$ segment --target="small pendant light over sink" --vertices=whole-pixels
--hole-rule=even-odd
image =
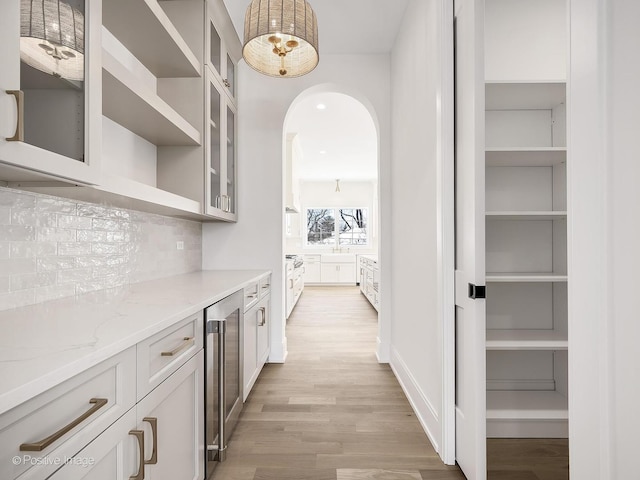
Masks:
[[[243,57],[250,67],[265,75],[284,78],[302,76],[312,71],[317,65],[319,60],[318,45],[318,32],[316,16],[307,0],[253,0],[246,11],[244,33]]]

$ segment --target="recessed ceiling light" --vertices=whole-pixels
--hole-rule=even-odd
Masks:
[[[325,155],[327,152],[326,150],[322,150],[319,152],[321,155]]]
[[[321,103],[317,104],[316,108],[319,110],[325,110],[327,108],[325,104]]]

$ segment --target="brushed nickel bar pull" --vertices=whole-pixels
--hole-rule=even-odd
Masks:
[[[157,443],[158,439],[157,434],[157,417],[144,417],[143,421],[148,423],[151,425],[153,446],[152,453],[150,459],[144,461],[145,465],[149,464],[154,465],[152,464],[157,464]]]
[[[266,308],[264,307],[259,307],[259,309],[261,313],[261,320],[258,326],[264,326],[266,323]]]
[[[144,469],[145,465],[144,458],[144,432],[141,430],[131,430],[128,435],[132,435],[137,438],[139,449],[139,465],[137,474],[129,477],[129,480],[144,480]]]
[[[23,91],[19,90],[7,90],[6,93],[14,96],[16,100],[17,110],[17,123],[15,133],[12,137],[6,139],[6,141],[15,141],[24,142],[24,95]]]
[[[38,442],[32,443],[24,443],[20,445],[19,450],[22,451],[41,451],[63,436],[108,403],[108,400],[103,398],[91,398],[89,403],[94,404],[91,408],[71,422],[53,434]]]
[[[182,343],[172,351],[167,351],[161,352],[161,356],[175,356],[175,355],[189,346],[194,342],[195,338],[196,337],[183,337],[183,343]]]

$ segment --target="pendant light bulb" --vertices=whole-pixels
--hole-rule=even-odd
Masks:
[[[336,179],[336,183],[335,192],[338,192],[342,191],[340,189],[340,182],[339,184],[340,180],[338,179]]]

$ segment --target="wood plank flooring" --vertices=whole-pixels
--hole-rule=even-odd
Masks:
[[[248,399],[228,448],[227,460],[218,466],[212,478],[216,480],[452,480],[465,478],[458,468],[444,465],[430,444],[389,366],[378,364],[375,354],[377,329],[377,314],[356,287],[307,287],[287,323],[288,355],[286,364],[270,364],[265,366]],[[563,477],[536,476],[536,471],[530,476],[501,476],[494,479],[525,480],[556,480]],[[504,471],[520,475],[512,463],[502,465]]]

